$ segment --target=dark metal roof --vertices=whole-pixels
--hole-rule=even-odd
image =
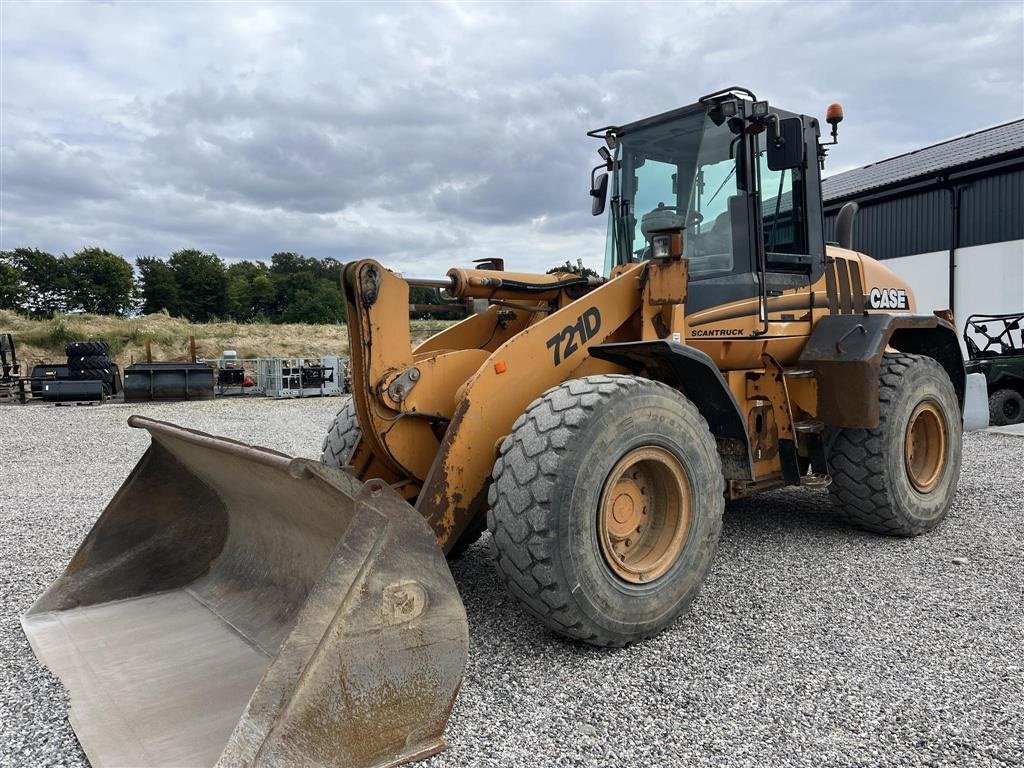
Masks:
[[[1024,153],[1024,117],[1010,122],[981,130],[823,179],[822,186],[823,197],[826,203],[860,194],[867,191],[900,184],[915,179],[932,176],[990,159],[1012,154]]]

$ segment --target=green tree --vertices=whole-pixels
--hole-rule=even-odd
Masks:
[[[276,290],[273,306],[273,317],[284,322],[326,323],[345,322],[345,308],[340,286],[340,278],[344,265],[334,259],[320,260],[290,252],[280,252],[273,255],[269,272]]]
[[[12,251],[4,253],[4,261],[19,273],[23,288],[19,303],[21,309],[33,316],[48,316],[67,309],[67,277],[64,260],[60,259],[49,253],[33,248],[17,248]]]
[[[303,272],[314,272],[318,269],[318,265],[315,259],[305,257],[300,254],[292,252],[277,252],[272,255],[270,271],[276,275],[285,275]]]
[[[158,257],[138,257],[135,262],[139,272],[139,290],[142,300],[141,311],[145,314],[152,314],[164,311],[173,316],[179,316],[181,312],[178,289],[174,272],[168,263]]]
[[[98,247],[91,247],[75,252],[72,256],[63,258],[67,284],[67,305],[69,309],[104,315],[126,315],[132,308],[135,287],[132,266],[121,257]]]
[[[257,317],[270,317],[274,303],[276,291],[273,281],[268,272],[261,272],[252,279],[251,286],[251,302]]]
[[[318,276],[334,283],[340,290],[342,274],[345,264],[330,257],[328,257],[317,261]]]
[[[437,305],[442,303],[438,288],[433,288],[415,286],[417,287],[410,287],[410,304],[422,304]]]
[[[19,310],[23,299],[24,291],[21,272],[9,258],[6,252],[0,252],[0,309]]]
[[[345,318],[344,308],[340,292],[329,280],[314,278],[311,287],[297,288],[292,295],[282,317],[283,322],[293,323],[326,324],[343,322]]]
[[[268,267],[262,262],[239,261],[231,264],[226,268],[227,284],[227,314],[237,321],[245,322],[264,317],[270,317],[273,312],[276,291]]]
[[[192,249],[182,249],[170,255],[169,265],[173,272],[178,292],[179,303],[182,315],[193,321],[206,322],[214,318],[227,316],[227,278],[224,262],[214,254]]]

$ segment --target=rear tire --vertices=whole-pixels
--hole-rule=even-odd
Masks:
[[[526,610],[557,633],[598,646],[622,646],[655,635],[671,623],[687,608],[699,591],[717,547],[724,504],[724,482],[715,441],[694,405],[671,387],[635,376],[600,375],[568,381],[547,391],[515,422],[512,434],[503,441],[493,473],[488,520],[496,569],[508,588]],[[626,540],[636,524],[636,541]],[[621,522],[628,530],[614,530]]]
[[[332,422],[322,444],[321,463],[339,469],[349,464],[353,452],[361,437],[361,431],[353,400],[349,397]],[[486,527],[485,517],[481,513],[466,529],[447,555],[448,560],[457,559],[479,539]]]
[[[878,533],[900,536],[916,536],[930,531],[945,518],[955,496],[961,461],[962,420],[958,400],[947,372],[934,360],[926,356],[897,353],[884,355],[880,372],[880,423],[875,429],[839,429],[830,456],[832,475],[830,495],[841,516],[853,525]]]
[[[990,423],[995,426],[1001,426],[1018,424],[1024,422],[1024,396],[1012,389],[1001,389],[994,392],[989,398]]]

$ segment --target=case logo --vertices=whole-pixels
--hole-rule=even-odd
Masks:
[[[898,309],[905,310],[909,308],[907,295],[905,289],[883,288],[873,287],[869,293],[869,304],[872,309]]]

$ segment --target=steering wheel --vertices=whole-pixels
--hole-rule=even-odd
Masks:
[[[701,224],[705,218],[701,212],[695,210],[691,213],[687,222],[688,226],[697,225]],[[685,208],[686,207],[674,204],[665,204],[659,202],[657,206],[647,213],[652,213],[660,209],[677,211],[675,212],[679,213],[681,208]],[[683,214],[685,216],[685,210]]]

